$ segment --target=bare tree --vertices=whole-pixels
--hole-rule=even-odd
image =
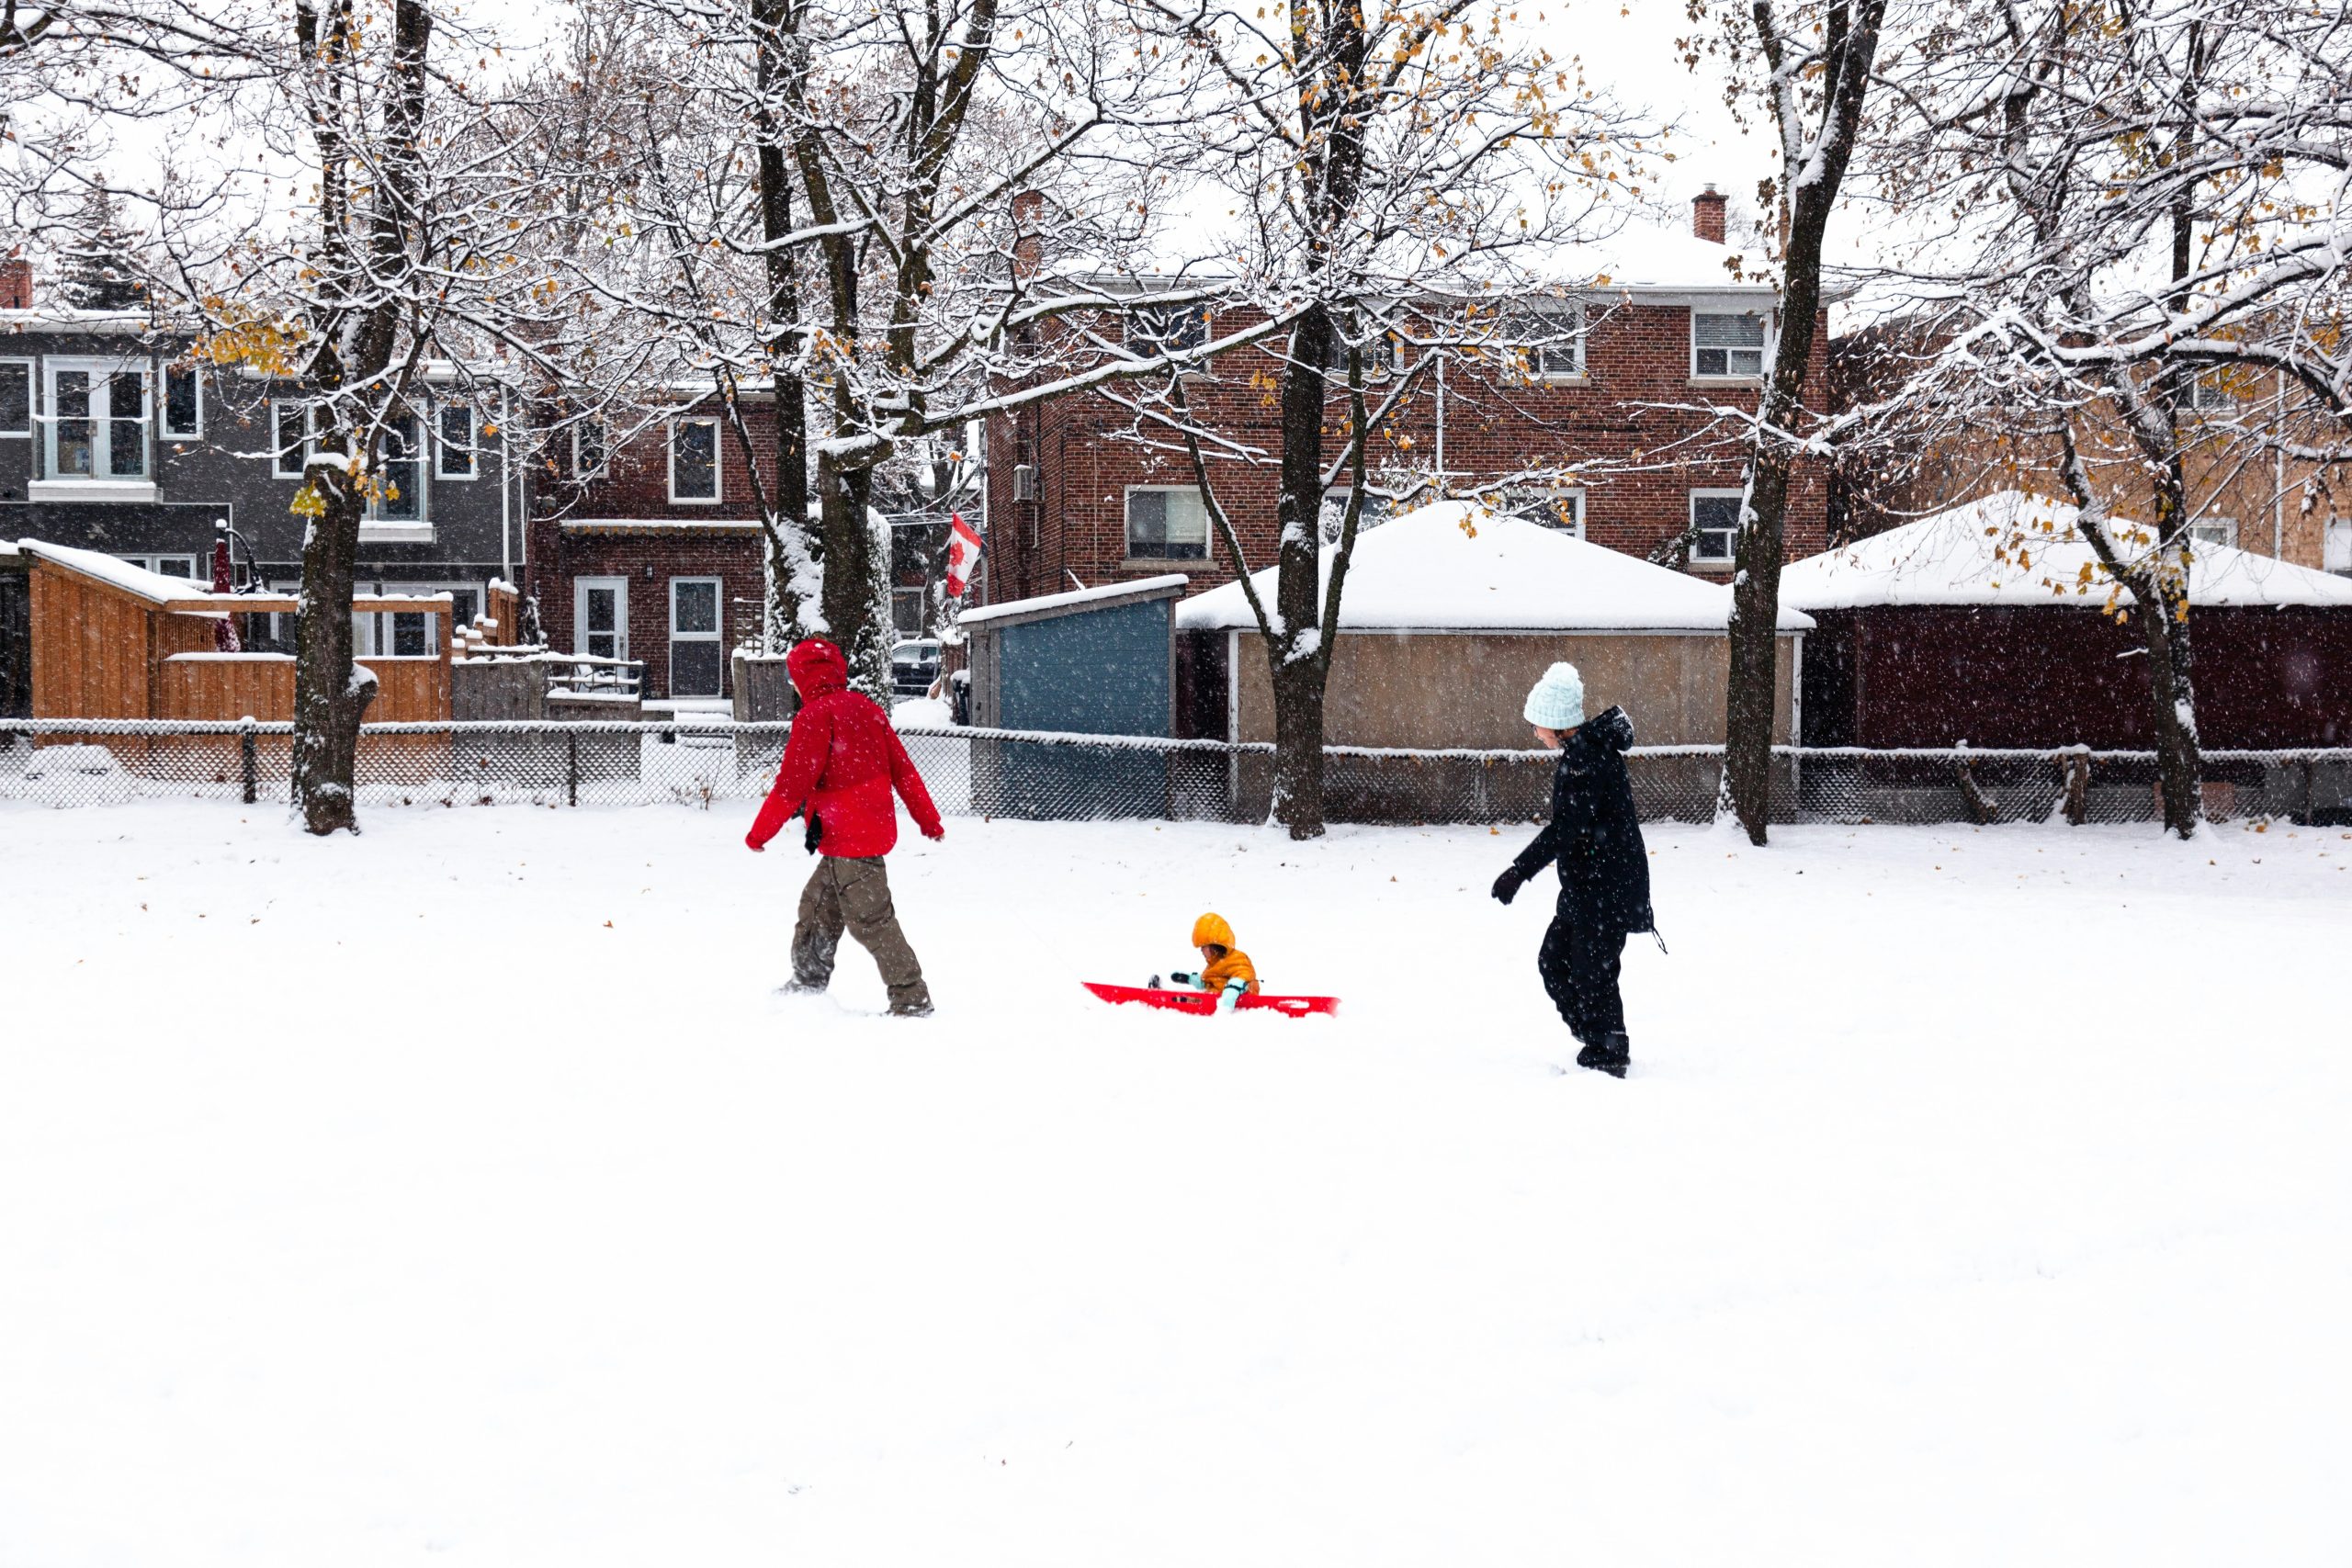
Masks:
[[[1766,842],[1770,810],[1772,728],[1777,706],[1779,596],[1788,499],[1793,465],[1818,431],[1807,430],[1822,411],[1806,408],[1805,389],[1824,295],[1826,237],[1846,175],[1864,130],[1888,0],[1727,0],[1712,14],[1705,0],[1690,0],[1691,20],[1719,28],[1713,39],[1690,46],[1692,63],[1711,46],[1734,64],[1736,90],[1747,93],[1776,134],[1781,172],[1765,195],[1781,207],[1782,234],[1777,256],[1781,299],[1772,362],[1752,422],[1740,525],[1735,547],[1724,756],[1717,815],[1736,817],[1755,844]]]
[[[1169,0],[1137,0],[1201,66],[1216,96],[1184,133],[1205,180],[1193,202],[1225,206],[1231,220],[1205,226],[1215,251],[1193,254],[1193,297],[1131,303],[1127,320],[1169,321],[1208,308],[1234,325],[1216,348],[1250,350],[1238,360],[1278,412],[1277,450],[1269,454],[1231,439],[1194,412],[1184,376],[1164,374],[1134,405],[1148,433],[1182,446],[1213,525],[1248,597],[1269,662],[1275,716],[1274,817],[1297,839],[1323,832],[1324,699],[1348,572],[1375,464],[1374,435],[1418,381],[1445,359],[1500,349],[1504,302],[1536,291],[1572,295],[1584,279],[1554,279],[1540,269],[1549,248],[1607,227],[1641,129],[1566,63],[1524,43],[1501,15],[1468,0],[1410,10],[1316,0],[1244,12]],[[1232,466],[1272,468],[1278,493],[1274,603],[1265,604],[1216,477]],[[1347,494],[1328,544],[1322,521],[1326,491],[1340,485]],[[1145,345],[1136,360],[1152,356],[1154,329],[1131,335]]]
[[[2323,465],[2352,457],[2352,364],[2342,333],[2351,254],[2342,198],[2352,163],[2352,34],[2340,17],[2275,0],[2113,0],[2089,5],[1987,0],[1945,10],[1895,64],[1891,112],[1868,153],[1871,184],[1912,232],[1898,279],[1935,316],[1934,344],[1891,399],[1928,426],[1988,413],[2036,448],[2028,459],[2054,476],[2083,511],[2079,529],[2138,622],[2148,654],[2149,697],[2167,829],[2187,837],[2199,823],[2199,763],[2188,592],[2195,545],[2191,468],[2223,440]],[[2264,417],[2209,412],[2209,400],[2236,407],[2233,386],[2263,372],[2281,388]],[[2145,510],[2145,528],[2118,525],[2120,512]]]

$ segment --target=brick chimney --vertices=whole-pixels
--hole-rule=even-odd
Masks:
[[[33,300],[33,276],[30,263],[13,251],[8,256],[0,259],[0,309],[29,309]]]
[[[1698,238],[1720,244],[1726,243],[1726,212],[1727,199],[1711,182],[1693,202],[1693,230]]]

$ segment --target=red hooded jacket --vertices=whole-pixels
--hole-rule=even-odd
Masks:
[[[820,852],[828,856],[860,858],[883,855],[895,846],[897,830],[894,786],[924,835],[941,837],[944,829],[928,791],[884,711],[869,698],[847,690],[847,665],[838,648],[813,637],[798,643],[787,655],[787,669],[803,703],[794,719],[777,778],[746,839],[751,849],[763,848],[804,806],[821,828]]]

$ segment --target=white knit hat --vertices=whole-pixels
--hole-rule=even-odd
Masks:
[[[1578,670],[1568,662],[1556,662],[1551,665],[1529,693],[1522,714],[1529,724],[1552,730],[1574,729],[1584,722],[1584,687]]]

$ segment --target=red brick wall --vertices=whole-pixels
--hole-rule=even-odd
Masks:
[[[1577,382],[1513,387],[1450,367],[1445,399],[1444,466],[1455,483],[1535,468],[1601,463],[1620,470],[1585,479],[1587,537],[1642,556],[1687,526],[1690,491],[1738,487],[1743,466],[1727,431],[1707,446],[1692,440],[1709,421],[1703,412],[1642,405],[1702,404],[1753,410],[1755,386],[1692,383],[1689,308],[1638,302],[1590,306],[1585,376]],[[1070,589],[1073,576],[1089,587],[1172,569],[1125,558],[1125,490],[1130,484],[1190,482],[1188,462],[1118,437],[1134,427],[1133,416],[1102,399],[1078,397],[992,423],[989,434],[989,602]],[[1272,355],[1253,349],[1229,356],[1186,386],[1193,412],[1227,436],[1274,455],[1280,439],[1271,389],[1250,385],[1251,373],[1276,367]],[[1234,519],[1253,570],[1272,563],[1276,535],[1276,476],[1268,466],[1216,465],[1217,495]],[[1438,447],[1434,386],[1419,389],[1379,434],[1397,466],[1434,466]],[[1792,494],[1786,555],[1795,559],[1826,548],[1826,475],[1820,464],[1803,464]],[[1038,466],[1044,486],[1041,504],[1012,502],[1012,468],[1022,461]],[[1225,549],[1213,541],[1211,560],[1196,571],[1196,592],[1229,580]],[[1816,333],[1812,384],[1826,377],[1826,326]],[[1336,435],[1327,445],[1327,461],[1340,455]]]
[[[645,696],[669,697],[670,579],[673,577],[719,577],[723,648],[730,649],[743,615],[738,601],[757,603],[763,592],[763,536],[756,528],[619,531],[568,528],[543,517],[531,524],[529,588],[538,598],[543,629],[550,646],[569,652],[574,646],[574,582],[582,577],[618,577],[628,581],[628,625],[629,655],[645,661]]]
[[[718,417],[721,497],[717,503],[673,503],[668,495],[668,456],[666,428],[658,423],[627,442],[616,420],[605,475],[583,485],[573,482],[569,448],[559,452],[535,489],[534,513],[583,518],[755,518],[758,513],[741,441],[713,403],[681,410],[693,417]],[[774,424],[772,410],[764,403],[745,405],[742,419],[761,457],[763,474],[771,499],[775,495]]]

